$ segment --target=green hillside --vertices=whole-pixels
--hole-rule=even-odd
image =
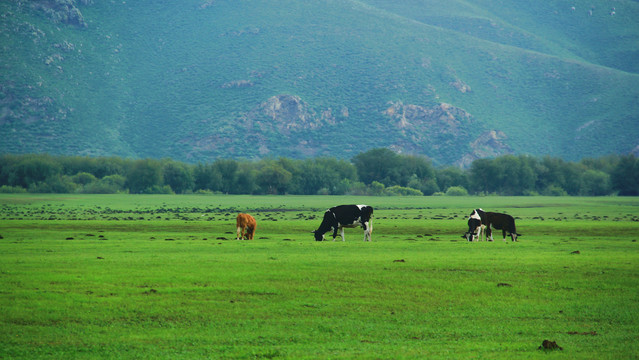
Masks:
[[[371,148],[388,147],[401,152],[427,155],[442,164],[467,164],[475,158],[513,153],[556,156],[571,160],[614,153],[638,152],[639,140],[639,2],[624,0],[614,2],[614,10],[607,1],[547,1],[540,4],[515,0],[505,5],[486,0],[456,1],[413,0],[317,1],[267,1],[189,0],[171,4],[148,1],[109,2],[60,0],[33,2],[0,1],[0,153],[44,152],[71,155],[115,155],[129,157],[168,157],[189,162],[208,161],[221,157],[244,158],[333,156],[346,159]]]

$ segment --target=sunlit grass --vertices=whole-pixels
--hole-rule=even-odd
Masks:
[[[355,198],[343,197],[119,196],[39,197],[34,195],[2,196],[0,222],[0,307],[0,357],[31,358],[47,357],[178,358],[455,358],[534,358],[547,355],[536,349],[544,339],[554,340],[565,349],[552,355],[568,358],[630,358],[637,356],[636,347],[639,282],[637,242],[639,223],[632,220],[632,209],[639,205],[636,199],[542,198]],[[360,229],[346,229],[346,242],[315,242],[310,231],[318,227],[324,208],[340,203],[367,203],[376,207],[372,243],[365,243]],[[518,217],[518,231],[524,234],[520,242],[466,243],[461,237],[469,210],[480,205],[486,209],[500,209]],[[234,240],[234,210],[257,209],[258,228],[255,241]],[[86,211],[107,205],[120,213]],[[584,214],[599,216],[601,220],[576,219]],[[24,212],[24,220],[7,220]],[[200,213],[205,206],[221,209]],[[60,220],[41,220],[54,214]],[[158,210],[192,209],[180,212]],[[149,209],[140,215],[135,209]],[[78,220],[63,220],[72,215]]]

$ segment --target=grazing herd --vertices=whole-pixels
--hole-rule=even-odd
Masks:
[[[325,232],[333,231],[332,237],[334,242],[339,232],[343,242],[345,241],[344,228],[350,228],[361,227],[364,231],[364,241],[371,241],[373,208],[367,205],[339,205],[326,210],[319,228],[313,232],[316,241],[323,241]],[[493,241],[492,228],[502,231],[503,240],[506,241],[506,234],[509,234],[514,243],[521,234],[517,233],[514,219],[511,215],[492,212],[485,212],[480,208],[472,211],[468,219],[468,231],[462,237],[470,242],[481,241],[483,232],[486,241]],[[253,239],[257,225],[255,218],[248,214],[240,213],[236,217],[237,240]]]

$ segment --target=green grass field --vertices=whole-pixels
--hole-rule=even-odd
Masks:
[[[0,195],[0,358],[91,358],[222,358],[245,359],[259,358],[322,359],[509,358],[624,359],[639,358],[639,198],[495,197],[173,196],[97,195],[21,195]],[[375,208],[373,242],[364,242],[362,229],[346,229],[346,242],[315,242],[310,232],[318,227],[325,208],[344,203],[370,204]],[[518,243],[500,241],[471,243],[462,240],[468,214],[475,207],[512,214],[522,235]],[[253,213],[259,223],[254,241],[235,241],[235,217],[238,211]],[[564,350],[538,350],[543,340],[556,341]]]

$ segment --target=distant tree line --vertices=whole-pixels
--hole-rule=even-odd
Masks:
[[[550,157],[539,158],[523,155],[510,155],[474,161],[468,170],[455,167],[435,167],[427,157],[398,154],[386,148],[377,148],[357,155],[349,161],[332,158],[320,158],[297,160],[285,158],[263,159],[259,161],[220,159],[210,163],[189,164],[168,159],[147,159],[137,160],[114,157],[91,157],[36,155],[0,155],[0,192],[61,193],[127,193],[145,194],[177,193],[272,194],[381,195],[455,195],[478,194],[517,195],[574,195],[589,196],[622,195],[639,196],[639,159],[632,155],[615,155],[572,162]]]

